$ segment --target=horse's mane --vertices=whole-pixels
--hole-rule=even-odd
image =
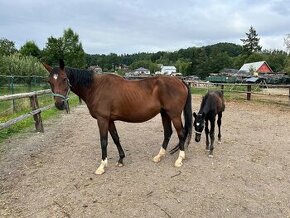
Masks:
[[[66,72],[71,85],[74,86],[76,85],[88,87],[91,85],[93,78],[94,72],[89,70],[81,69],[66,67],[65,70]]]

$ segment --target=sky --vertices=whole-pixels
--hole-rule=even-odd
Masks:
[[[111,53],[122,54],[129,54],[141,52],[174,51],[184,48],[205,46],[221,42],[228,42],[242,45],[240,39],[244,38],[252,25],[260,38],[260,44],[263,49],[274,49],[285,50],[284,41],[286,34],[290,34],[290,0],[284,0],[175,0],[73,0],[0,0],[0,38],[5,38],[15,42],[18,49],[28,41],[33,40],[40,49],[44,48],[48,38],[52,36],[57,38],[62,36],[65,29],[71,28],[78,35],[86,53],[91,54],[107,54]]]

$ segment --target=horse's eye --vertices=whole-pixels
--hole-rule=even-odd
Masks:
[[[63,81],[66,82],[67,80],[67,78],[64,78]]]

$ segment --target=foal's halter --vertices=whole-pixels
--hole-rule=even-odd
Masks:
[[[64,95],[57,93],[52,92],[52,96],[57,97],[58,97],[62,98],[65,105],[66,112],[68,113],[70,112],[69,101],[68,103],[69,97],[68,98],[70,91],[70,89],[71,85],[68,78],[67,77],[67,81],[68,89],[65,95]]]
[[[196,134],[200,134],[201,136],[202,132],[195,131]]]

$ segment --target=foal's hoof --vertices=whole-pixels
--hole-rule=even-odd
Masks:
[[[125,165],[122,163],[117,162],[116,165],[118,167],[123,167]]]
[[[208,156],[209,158],[213,158],[213,154],[209,154]]]
[[[106,171],[104,169],[100,169],[98,168],[95,172],[95,174],[100,175],[104,173]]]

